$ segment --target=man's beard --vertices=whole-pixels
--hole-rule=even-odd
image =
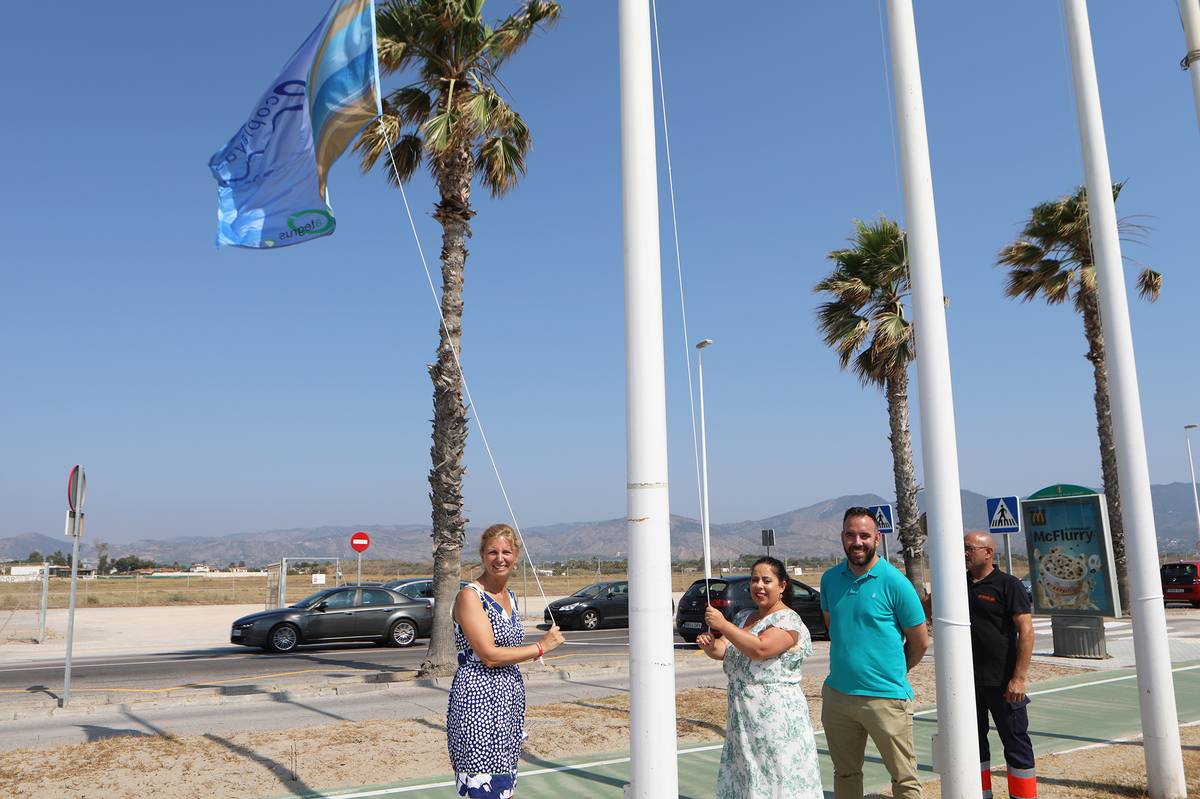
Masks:
[[[849,547],[843,547],[849,561],[856,564],[864,564],[871,561],[874,557],[877,551],[877,545],[873,545],[865,550]]]

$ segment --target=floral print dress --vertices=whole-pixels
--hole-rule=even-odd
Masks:
[[[771,626],[799,634],[796,645],[776,657],[757,661],[751,660],[731,644],[727,646],[722,667],[728,678],[728,718],[715,799],[824,799],[815,740],[806,699],[801,687],[801,665],[812,652],[810,633],[798,615],[788,608],[771,614],[755,623],[748,631],[757,636]],[[751,611],[745,611],[734,620],[740,626],[744,625]]]

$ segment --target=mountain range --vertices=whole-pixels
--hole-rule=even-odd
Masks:
[[[248,566],[260,566],[287,557],[356,557],[347,544],[351,534],[359,529],[369,532],[373,543],[364,557],[418,562],[430,560],[429,525],[426,524],[329,526],[231,534],[226,536],[149,539],[108,545],[110,559],[130,555],[162,563],[205,563],[215,566],[244,561]],[[761,529],[775,529],[776,553],[789,557],[809,557],[841,554],[838,533],[845,508],[855,505],[875,505],[891,501],[876,494],[844,495],[767,518],[711,525],[710,535],[713,557],[718,560],[761,550]],[[536,561],[595,556],[612,559],[626,556],[627,529],[624,517],[598,521],[562,523],[523,529],[527,548]],[[1197,547],[1196,521],[1191,486],[1186,482],[1152,486],[1156,528],[1161,552],[1185,552]],[[28,532],[0,539],[0,560],[24,559],[32,550],[47,554],[56,550],[69,551],[69,539]],[[671,515],[671,552],[673,559],[695,559],[702,556],[701,525],[696,519]],[[985,495],[965,490],[960,493],[965,530],[987,529]],[[83,559],[95,560],[94,537],[82,540]],[[1024,552],[1024,536],[1016,535],[1012,542],[1014,553]],[[468,542],[479,531],[468,530]]]

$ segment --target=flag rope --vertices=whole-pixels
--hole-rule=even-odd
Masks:
[[[688,330],[676,197],[674,185],[664,78],[662,66],[656,0],[651,0],[650,5],[653,28],[655,60],[663,125],[664,150],[667,172],[673,237],[680,305],[683,347],[685,358],[691,422],[693,457],[695,467],[698,502],[701,509],[699,516],[704,524],[703,495],[701,485],[701,470],[695,407],[696,403],[693,384],[690,353],[691,348]],[[711,548],[702,531],[702,544],[706,578],[705,595],[707,602],[709,590],[707,575],[711,573]]]
[[[524,538],[486,434],[480,413],[470,391],[458,351],[453,342],[446,322],[410,206],[392,150],[393,144],[380,117],[378,122],[402,197],[406,213],[439,319],[453,357],[470,411],[473,416],[503,499],[527,562],[533,572],[539,593],[544,602],[552,624],[557,624]]]

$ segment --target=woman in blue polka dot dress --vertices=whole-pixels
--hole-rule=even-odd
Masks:
[[[458,667],[451,689],[447,717],[448,748],[459,796],[474,799],[510,799],[514,796],[518,758],[524,739],[525,691],[518,663],[535,659],[561,645],[564,637],[555,625],[536,644],[526,645],[514,594],[506,586],[520,551],[515,529],[502,523],[485,529],[479,547],[484,572],[477,580],[461,590],[455,602],[454,614]]]

